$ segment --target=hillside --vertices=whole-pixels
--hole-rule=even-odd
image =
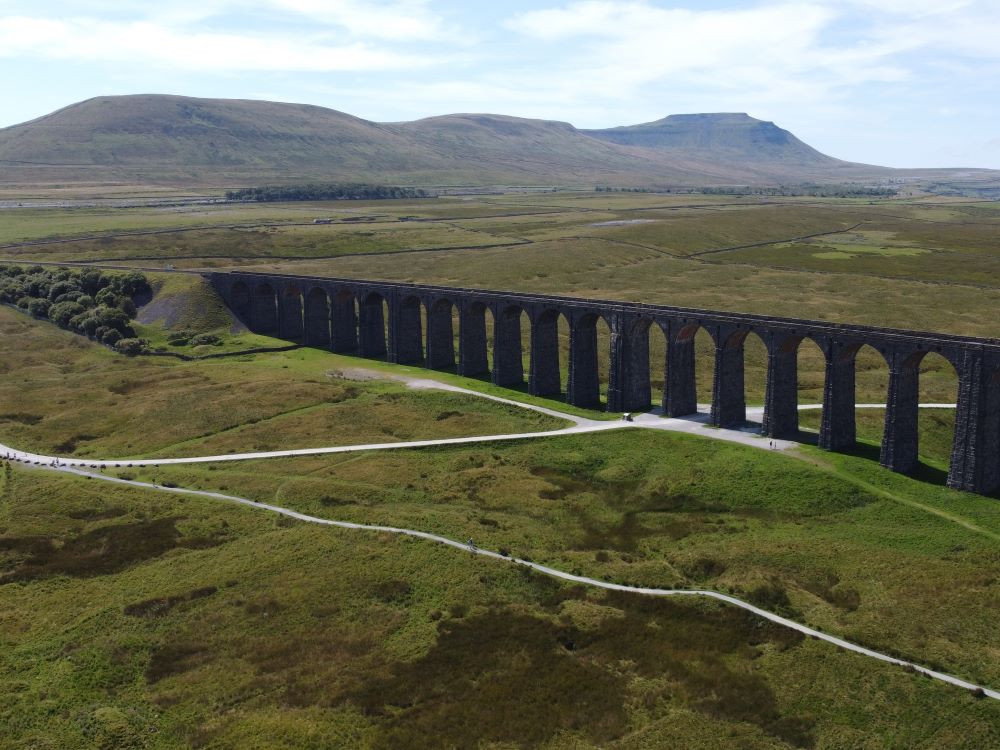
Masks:
[[[591,137],[620,145],[672,150],[703,155],[724,153],[730,158],[757,164],[772,162],[813,166],[835,166],[843,163],[812,148],[787,131],[770,122],[761,121],[743,113],[675,114],[651,123],[597,130],[581,130]]]
[[[318,106],[261,101],[209,99],[157,95],[102,96],[74,104],[37,119],[0,130],[0,185],[84,184],[136,184],[213,187],[308,180],[381,182],[404,185],[553,185],[686,185],[753,184],[880,179],[900,172],[844,162],[819,153],[780,127],[740,114],[676,115],[648,124],[600,130],[580,130],[567,123],[487,114],[457,114],[399,123],[377,123]]]

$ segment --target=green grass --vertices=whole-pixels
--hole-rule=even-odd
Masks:
[[[77,335],[35,320],[20,312],[5,308],[0,309],[0,358],[6,373],[0,384],[0,399],[10,407],[0,414],[0,440],[20,448],[53,454],[109,458],[173,452],[208,453],[297,448],[554,429],[567,423],[556,418],[451,392],[418,393],[396,382],[351,380],[337,374],[359,361],[308,349],[262,355],[186,362],[164,357],[124,358]]]
[[[17,469],[4,475],[0,509],[0,553],[8,581],[0,585],[0,689],[7,698],[0,709],[0,737],[6,747],[220,748],[407,747],[473,746],[483,742],[518,747],[676,746],[769,748],[847,746],[912,747],[932,736],[949,747],[981,748],[997,743],[998,704],[765,624],[736,609],[704,602],[648,600],[585,590],[425,542],[293,523],[253,509]],[[113,564],[94,554],[100,540],[117,539],[119,552]]]
[[[1000,744],[996,703],[773,629],[728,608],[693,602],[644,602],[568,587],[425,543],[297,524],[239,507],[18,470],[3,474],[0,505],[0,668],[0,747],[394,747],[450,746],[634,747],[988,747]],[[800,448],[798,458],[679,435],[634,431],[460,447],[120,471],[137,477],[239,494],[334,518],[436,531],[590,575],[634,584],[702,586],[729,591],[832,633],[995,687],[1000,685],[994,618],[998,605],[1000,504],[941,487],[950,449],[951,412],[920,411],[921,468],[915,479],[888,473],[875,462],[883,411],[858,412],[859,448],[850,456]],[[201,225],[200,231],[33,248],[32,257],[158,257],[124,264],[254,268],[578,295],[995,336],[997,208],[992,204],[785,200],[779,205],[728,197],[560,193],[369,204],[274,205],[217,209],[12,212],[7,237],[39,237]],[[561,422],[454,394],[414,392],[397,383],[343,378],[353,368],[427,378],[427,371],[306,350],[191,362],[149,357],[129,360],[13,310],[0,311],[0,440],[19,447],[81,455],[177,455],[547,429]],[[162,275],[155,302],[140,313],[141,332],[157,346],[193,355],[284,343],[240,330],[199,277]],[[922,363],[921,401],[954,401],[956,380],[949,365],[933,354]],[[858,400],[884,401],[888,368],[866,349],[859,355]],[[799,400],[821,400],[823,354],[807,342],[799,356]],[[751,336],[746,344],[747,400],[761,404],[766,360],[762,344]],[[177,329],[216,333],[225,343],[195,351],[165,342]],[[704,332],[697,340],[699,400],[710,397],[713,350]],[[565,407],[452,374],[434,373],[433,378],[542,405]],[[341,210],[378,217],[375,224],[290,227]],[[655,400],[662,381],[663,338],[653,333],[650,359]],[[791,238],[858,224],[856,231],[781,246]],[[218,228],[229,220],[278,226],[246,232]],[[760,242],[771,245],[698,257],[700,251]],[[397,257],[373,251],[464,246]],[[635,217],[654,222],[601,228],[591,224]],[[818,427],[816,411],[801,414],[804,428]],[[829,246],[851,258],[814,258]],[[609,344],[601,325],[602,368]],[[494,241],[527,243],[484,249]]]
[[[762,587],[777,587],[786,614],[869,645],[988,682],[1000,682],[996,661],[988,657],[994,642],[990,613],[996,604],[1000,510],[994,500],[958,493],[894,475],[864,458],[808,452],[809,461],[683,435],[636,430],[529,441],[372,454],[269,460],[236,465],[172,466],[127,473],[146,479],[205,489],[218,489],[334,519],[404,526],[440,533],[587,575],[639,586],[703,585],[749,597]]]

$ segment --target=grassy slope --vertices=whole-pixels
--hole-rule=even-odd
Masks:
[[[142,455],[168,450],[173,453],[211,453],[253,449],[258,450],[538,430],[563,426],[561,420],[452,393],[419,394],[395,383],[350,381],[332,374],[345,360],[308,349],[262,356],[183,362],[170,358],[124,358],[81,337],[3,307],[0,311],[0,357],[6,372],[0,383],[0,400],[7,405],[0,417],[0,439],[22,448],[68,455],[105,457]]]
[[[487,742],[548,747],[796,747],[985,747],[997,742],[998,705],[765,625],[735,610],[703,603],[646,601],[579,590],[423,542],[295,524],[247,509],[17,470],[3,475],[0,517],[6,571],[18,581],[0,585],[0,683],[7,699],[0,711],[0,737],[6,747],[296,747],[441,747]],[[114,540],[115,557],[98,553],[107,540]]]

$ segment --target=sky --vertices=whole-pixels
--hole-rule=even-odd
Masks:
[[[92,96],[137,93],[276,100],[321,105],[376,121],[398,121],[456,112],[487,112],[566,121],[588,129],[649,122],[670,114],[696,112],[745,112],[788,129],[817,149],[842,159],[900,167],[963,166],[1000,168],[1000,0],[686,0],[557,0],[485,2],[413,0],[0,0],[0,128],[19,123]]]

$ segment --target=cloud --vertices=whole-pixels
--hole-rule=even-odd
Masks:
[[[131,65],[143,63],[210,72],[243,71],[308,71],[319,72],[408,70],[434,65],[437,59],[428,55],[404,52],[359,41],[332,43],[321,31],[308,34],[281,34],[190,31],[147,21],[110,22],[84,18],[68,20],[16,16],[0,18],[0,57],[30,57],[87,62],[118,62]]]
[[[452,36],[452,32],[447,28],[439,15],[432,13],[427,0],[397,0],[393,2],[376,2],[352,0],[267,0],[268,4],[279,10],[303,16],[324,24],[342,27],[355,36],[408,42],[417,41],[442,40]]]

